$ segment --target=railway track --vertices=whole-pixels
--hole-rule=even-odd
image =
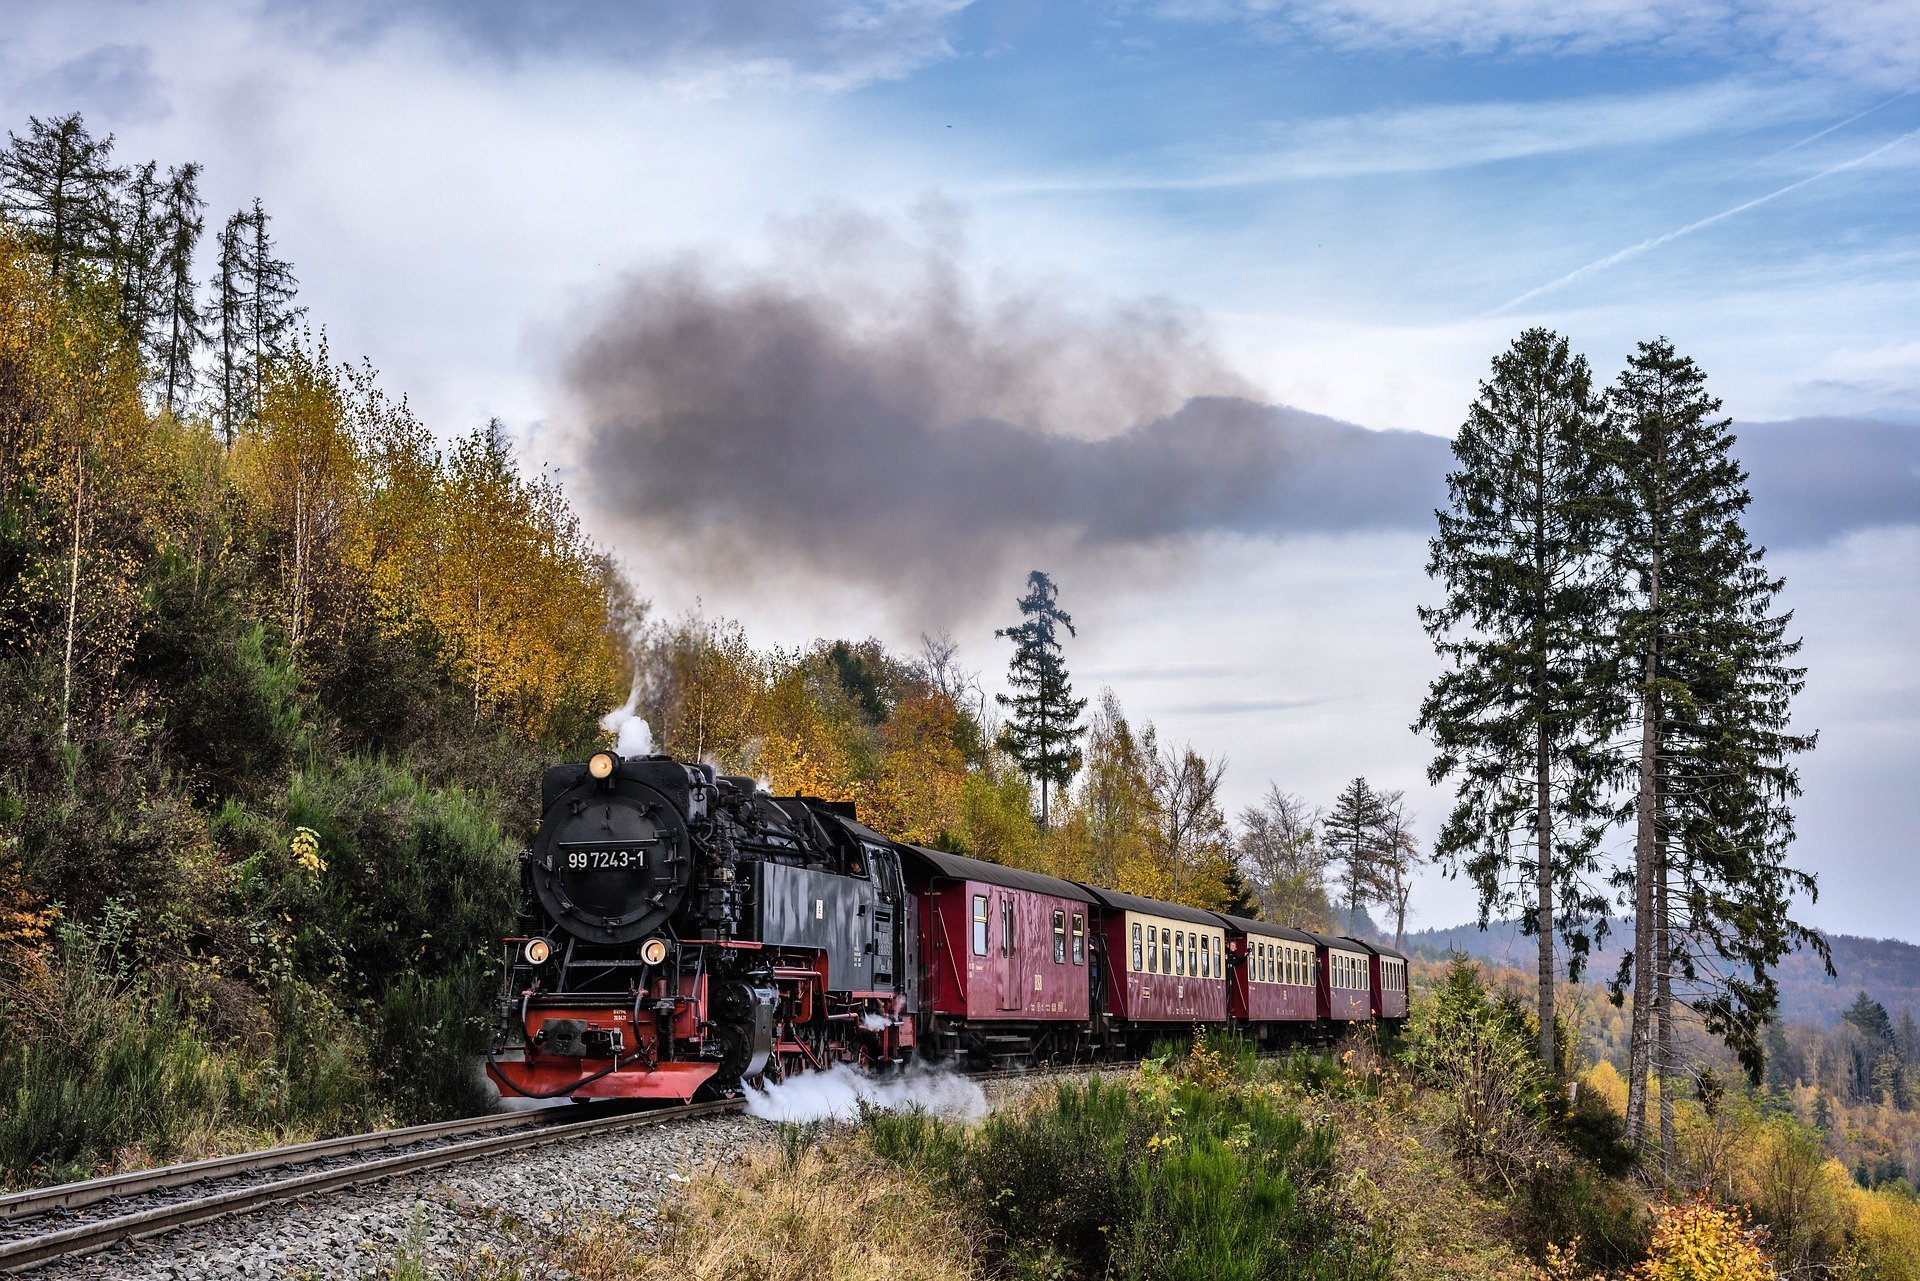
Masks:
[[[597,1105],[495,1114],[337,1138],[78,1182],[0,1196],[0,1274],[24,1272],[55,1261],[79,1258],[121,1244],[279,1203],[570,1139],[736,1111],[745,1106],[740,1098],[642,1111]],[[1131,1062],[967,1071],[966,1077],[982,1083],[1133,1066]]]
[[[572,1109],[499,1114],[328,1140],[0,1196],[0,1273],[16,1272],[276,1203],[570,1139],[734,1111],[742,1106],[741,1100],[723,1100],[647,1111],[620,1110],[579,1119]]]

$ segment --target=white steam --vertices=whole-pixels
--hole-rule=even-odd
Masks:
[[[825,1071],[804,1073],[764,1088],[745,1087],[747,1114],[763,1119],[786,1122],[857,1119],[863,1107],[891,1111],[920,1111],[950,1120],[975,1120],[988,1112],[986,1096],[976,1083],[950,1070],[914,1063],[898,1074],[868,1076],[840,1063]]]
[[[640,693],[636,685],[631,691],[628,700],[620,707],[606,714],[599,723],[601,730],[617,735],[616,752],[623,757],[649,756],[654,750],[649,721],[636,714]]]
[[[873,1013],[866,1013],[861,1016],[861,1026],[867,1031],[877,1031],[885,1029],[890,1025],[890,1021],[885,1016]]]

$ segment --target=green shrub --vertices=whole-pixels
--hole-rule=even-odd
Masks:
[[[994,1113],[973,1132],[927,1117],[873,1118],[867,1128],[874,1150],[935,1180],[975,1213],[990,1234],[989,1252],[1010,1276],[1112,1278],[1118,1281],[1267,1281],[1274,1278],[1366,1278],[1386,1275],[1389,1253],[1341,1214],[1329,1188],[1335,1140],[1332,1129],[1309,1124],[1262,1092],[1232,1084],[1202,1084],[1153,1069],[1136,1086],[1098,1079],[1062,1083],[1038,1106]]]
[[[299,902],[299,968],[302,973],[340,972],[349,994],[378,1004],[390,986],[411,973],[429,979],[456,978],[493,967],[498,939],[510,927],[517,898],[517,875],[513,854],[486,799],[461,790],[430,786],[402,767],[380,759],[357,756],[298,774],[288,795],[285,822],[288,838],[300,826],[316,832],[325,869]]]
[[[203,1123],[224,1092],[220,1066],[183,1020],[171,992],[144,993],[117,980],[103,948],[79,930],[65,930],[48,1005],[17,1021],[31,1029],[0,1049],[0,1155],[0,1169],[50,1182],[85,1176],[124,1148],[142,1148],[159,1161],[173,1156],[186,1136]]]
[[[487,1110],[494,1095],[483,1083],[476,1063],[491,1028],[491,972],[470,972],[430,979],[414,974],[402,975],[385,993],[378,1009],[373,1038],[373,1060],[379,1064],[383,1093],[403,1119],[421,1121],[476,1114]]]

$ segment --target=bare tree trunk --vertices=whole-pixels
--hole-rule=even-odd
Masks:
[[[1558,1079],[1560,1072],[1555,1002],[1554,893],[1550,766],[1548,727],[1543,718],[1536,730],[1536,754],[1537,898],[1535,923],[1538,947],[1538,1008],[1540,1057],[1550,1077]]]
[[[290,595],[289,640],[289,658],[297,667],[302,636],[303,599],[307,549],[307,536],[305,506],[305,477],[296,473],[295,493],[294,552],[293,578]]]
[[[1655,945],[1657,1034],[1656,1062],[1659,1091],[1659,1159],[1663,1178],[1668,1174],[1675,1149],[1674,1108],[1671,1085],[1671,1071],[1675,1063],[1672,1013],[1671,958],[1668,873],[1664,838],[1657,842],[1660,856],[1656,882]],[[1659,821],[1659,807],[1656,802],[1656,826]]]
[[[1645,664],[1645,687],[1642,694],[1642,732],[1639,768],[1639,789],[1636,807],[1634,961],[1627,1133],[1629,1143],[1643,1144],[1646,1132],[1646,1109],[1655,998],[1655,881],[1658,856],[1656,845],[1656,759],[1657,711],[1653,682],[1658,663],[1651,641]]]
[[[64,645],[62,703],[60,727],[60,741],[63,747],[70,742],[75,640],[76,636],[79,568],[82,548],[85,466],[83,446],[75,444],[74,514],[70,556],[70,570]]]

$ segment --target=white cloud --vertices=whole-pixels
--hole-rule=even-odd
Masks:
[[[1365,49],[1388,45],[1474,54],[1576,55],[1638,49],[1660,52],[1758,58],[1810,71],[1906,87],[1920,69],[1920,6],[1905,0],[1384,0],[1179,0],[1156,8],[1164,16],[1217,21],[1245,21],[1278,38],[1305,36],[1336,47]]]

